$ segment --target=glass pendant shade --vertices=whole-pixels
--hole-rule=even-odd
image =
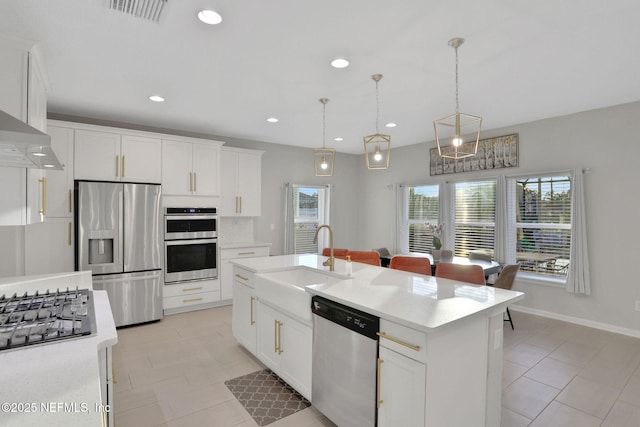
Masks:
[[[364,150],[367,168],[370,170],[381,170],[388,169],[389,165],[390,154],[391,136],[379,133],[379,106],[378,83],[382,78],[384,76],[380,74],[375,74],[371,76],[376,85],[376,133],[364,137]]]
[[[441,157],[455,159],[455,160],[475,156],[477,152],[482,122],[482,118],[477,116],[461,113],[459,111],[458,70],[458,48],[465,40],[461,38],[454,38],[449,40],[448,44],[455,49],[455,91],[456,111],[455,113],[433,121],[435,136],[438,152]]]
[[[316,148],[313,153],[315,174],[317,176],[333,176],[336,149],[325,147],[326,112],[326,105],[329,100],[328,98],[322,98],[318,100],[323,104],[323,144],[322,148]]]
[[[314,149],[314,160],[315,176],[332,176],[334,169],[335,153],[336,153],[335,149],[331,148],[320,148]]]
[[[390,151],[391,138],[389,135],[379,134],[365,136],[363,139],[364,141],[364,146],[367,168],[371,170],[388,169],[389,165]]]

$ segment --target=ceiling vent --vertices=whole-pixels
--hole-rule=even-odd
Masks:
[[[158,22],[161,13],[168,0],[106,0],[111,9],[135,16],[141,18],[155,22]]]

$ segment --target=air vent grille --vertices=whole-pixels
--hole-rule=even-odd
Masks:
[[[159,19],[164,6],[168,0],[105,0],[109,3],[109,8],[128,14],[158,23]]]

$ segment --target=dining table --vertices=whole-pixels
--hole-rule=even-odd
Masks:
[[[410,254],[401,254],[405,256],[426,257],[430,259],[431,263],[432,275],[435,275],[435,270],[438,263],[442,262],[446,262],[465,265],[478,265],[482,267],[486,277],[500,272],[502,268],[501,264],[495,261],[489,261],[478,259],[472,259],[465,257],[454,256],[448,257],[441,257],[436,261],[431,254],[421,253],[412,253]],[[387,261],[390,261],[393,256],[389,256]]]

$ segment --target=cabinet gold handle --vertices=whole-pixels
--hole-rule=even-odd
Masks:
[[[193,173],[191,172],[189,172],[189,191],[192,192],[193,192]]]
[[[278,344],[278,323],[280,323],[276,320],[274,320],[274,352],[277,353],[278,353],[279,349]]]
[[[242,196],[239,196],[239,213],[242,213]]]
[[[201,301],[204,299],[202,298],[196,298],[192,299],[188,299],[182,301],[185,303],[190,302]]]
[[[235,213],[238,213],[238,196],[236,196],[235,199]]]
[[[68,196],[68,208],[70,214],[72,211],[72,191],[70,188],[68,191],[69,195]]]
[[[197,174],[195,171],[193,174],[193,192],[197,192]]]
[[[283,323],[278,321],[278,354],[282,354],[283,352],[281,341],[281,327],[283,324]]]
[[[238,255],[250,255],[255,254],[255,251],[250,251],[246,252],[239,252]]]
[[[242,280],[248,281],[249,279],[249,278],[242,276],[239,274],[235,274],[235,278],[236,277]]]
[[[47,215],[46,214],[46,178],[44,177],[38,180],[42,185],[41,200],[41,208],[38,212],[43,216]]]
[[[116,155],[115,158],[115,176],[118,177],[119,175],[119,155]]]
[[[379,358],[377,360],[377,408],[379,409],[384,401],[381,398],[381,366],[383,362],[383,360]]]
[[[121,176],[124,177],[125,175],[125,157],[126,156],[122,155],[121,162]]]
[[[413,345],[401,340],[394,337],[388,335],[387,336],[385,332],[377,332],[376,334],[381,338],[383,338],[391,341],[409,348],[413,350],[417,351],[421,350],[419,345]]]
[[[184,292],[199,290],[203,289],[203,287],[195,287],[191,288],[187,288],[181,290]]]
[[[254,325],[256,323],[253,316],[254,310],[254,303],[255,297],[251,296],[250,299],[250,325]]]
[[[113,384],[117,384],[116,372],[114,363],[112,358],[112,380]]]
[[[68,245],[71,246],[72,244],[72,224],[70,221],[68,224]]]

